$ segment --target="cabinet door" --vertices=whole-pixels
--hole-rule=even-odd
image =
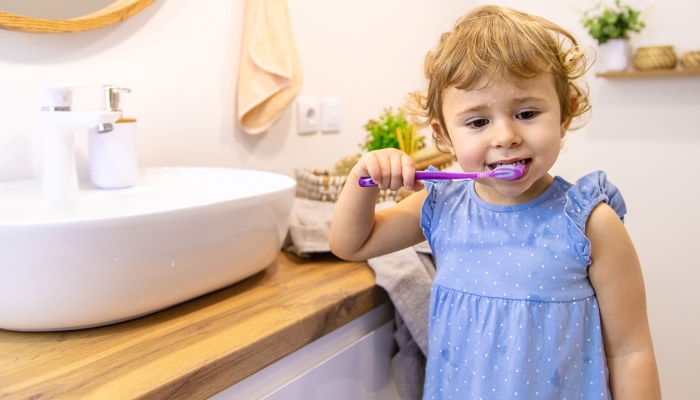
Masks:
[[[367,399],[388,400],[399,399],[390,371],[390,364],[393,346],[393,322],[389,322],[365,336],[310,370],[263,398],[267,400],[324,400],[328,399],[339,400],[350,400]]]

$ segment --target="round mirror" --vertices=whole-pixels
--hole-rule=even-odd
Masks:
[[[73,32],[89,30],[100,28],[122,21],[136,14],[151,4],[155,0],[79,0],[0,0],[0,28],[19,31],[46,33]]]

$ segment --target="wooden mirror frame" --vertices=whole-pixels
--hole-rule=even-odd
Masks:
[[[9,30],[38,33],[61,33],[85,31],[105,27],[124,20],[138,13],[156,0],[116,0],[115,2],[99,11],[77,18],[62,20],[54,20],[28,17],[0,11],[0,28]]]

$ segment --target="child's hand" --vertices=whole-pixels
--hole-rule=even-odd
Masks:
[[[423,189],[423,184],[418,181],[414,181],[415,171],[415,165],[412,158],[402,151],[395,149],[383,149],[370,152],[362,156],[354,168],[353,171],[357,178],[370,176],[382,191],[388,189],[395,191],[403,187],[408,190],[417,191]]]

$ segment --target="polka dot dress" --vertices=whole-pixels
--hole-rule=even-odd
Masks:
[[[496,206],[483,201],[475,194],[473,181],[427,181],[428,196],[423,206],[421,224],[437,262],[437,272],[431,291],[428,362],[426,371],[424,399],[610,399],[608,374],[597,301],[586,271],[591,261],[590,241],[584,236],[586,222],[592,209],[602,201],[607,202],[622,219],[626,211],[624,201],[616,187],[607,182],[605,174],[599,171],[585,176],[572,185],[558,176],[547,191],[532,201],[512,206]]]

